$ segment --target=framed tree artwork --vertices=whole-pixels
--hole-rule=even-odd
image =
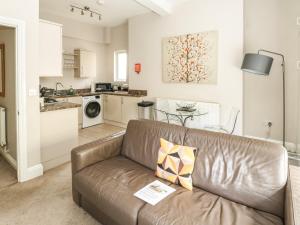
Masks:
[[[218,32],[214,31],[206,32],[194,34],[190,34],[172,37],[163,38],[163,81],[170,83],[187,83],[210,84],[217,84],[218,44]]]
[[[5,97],[5,46],[4,44],[0,44],[0,96]]]

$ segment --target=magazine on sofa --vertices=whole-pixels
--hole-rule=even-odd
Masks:
[[[157,180],[149,184],[135,193],[134,196],[135,196],[152,205],[155,205],[162,200],[172,193],[176,191],[174,188],[168,186],[161,182]]]

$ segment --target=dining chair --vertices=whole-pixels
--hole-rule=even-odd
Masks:
[[[233,134],[235,130],[238,117],[240,110],[234,107],[231,107],[229,114],[227,118],[224,122],[219,125],[213,126],[208,126],[204,128],[204,129],[217,132],[225,133],[229,134]]]

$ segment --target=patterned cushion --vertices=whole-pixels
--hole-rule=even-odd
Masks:
[[[194,167],[196,148],[192,147],[176,145],[165,140],[161,138],[160,141],[161,146],[159,150],[157,166],[156,175],[161,178],[165,179],[173,183],[178,184],[188,189],[188,190],[192,190],[193,186],[192,185],[192,174]]]

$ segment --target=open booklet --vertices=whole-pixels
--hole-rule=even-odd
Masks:
[[[149,184],[135,193],[134,196],[135,196],[152,205],[155,205],[162,200],[172,193],[176,191],[174,188],[172,188],[157,180]]]

